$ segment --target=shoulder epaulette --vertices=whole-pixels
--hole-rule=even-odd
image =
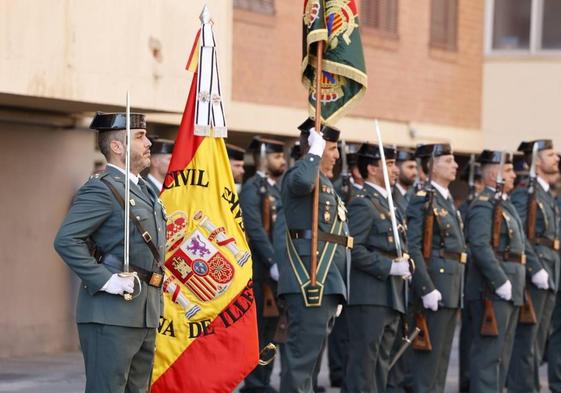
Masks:
[[[416,196],[418,196],[423,197],[427,195],[427,194],[426,190],[420,190],[416,192]]]
[[[478,200],[483,201],[489,201],[490,197],[489,199],[489,196],[484,195],[480,195],[479,197],[478,195]]]

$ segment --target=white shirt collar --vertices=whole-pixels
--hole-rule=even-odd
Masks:
[[[271,186],[275,186],[276,185],[276,181],[273,179],[269,177],[267,177],[267,181]]]
[[[365,181],[365,183],[372,187],[377,191],[385,198],[387,198],[387,194],[386,189],[378,185],[368,181]]]
[[[139,177],[129,172],[129,177],[130,179],[134,184],[138,185]],[[126,174],[125,170],[113,164],[109,163],[108,162],[107,166],[110,166],[116,169],[124,175],[126,175]]]
[[[503,192],[502,197],[502,198],[505,202],[508,198],[509,196],[507,193]],[[498,192],[497,191],[496,188],[490,187],[491,186],[486,186],[486,188],[487,188],[493,192],[494,193]]]
[[[548,192],[550,188],[550,184],[548,183],[540,177],[538,175],[537,180],[538,182],[546,192]]]
[[[149,173],[147,176],[148,179],[161,191],[163,187],[163,183],[161,182],[152,175]]]
[[[444,198],[444,199],[448,199],[450,196],[450,194],[449,189],[440,185],[434,181],[431,181],[432,186],[434,186],[438,191]]]
[[[257,169],[256,174],[257,174],[263,178],[266,178],[267,177],[265,172],[258,170]]]
[[[400,185],[399,182],[396,182],[396,186],[399,191],[403,197],[404,196],[405,196],[407,192],[407,190]]]

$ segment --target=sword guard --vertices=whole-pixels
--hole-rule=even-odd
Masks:
[[[135,272],[122,272],[118,274],[119,276],[124,278],[129,277],[133,277],[134,279],[138,284],[138,291],[134,290],[132,294],[127,292],[123,293],[123,297],[125,301],[129,302],[133,300],[139,296],[142,290],[142,287],[140,279],[137,273]],[[136,284],[135,287],[136,289]]]

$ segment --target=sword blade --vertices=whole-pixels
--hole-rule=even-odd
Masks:
[[[397,221],[395,214],[395,210],[392,192],[386,163],[385,159],[385,155],[383,145],[381,137],[381,133],[379,125],[377,118],[375,121],[375,125],[377,136],[380,155],[382,164],[385,187],[387,193],[387,197],[390,210],[390,215],[392,226],[396,251],[398,258],[402,258],[403,254]]]
[[[129,256],[130,244],[130,175],[129,177],[130,169],[130,158],[131,154],[130,147],[131,134],[130,127],[130,95],[127,90],[126,99],[126,135],[125,140],[126,146],[125,169],[125,218],[124,249],[124,254],[123,271],[128,274],[130,270],[130,260]]]

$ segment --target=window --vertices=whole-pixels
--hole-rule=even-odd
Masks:
[[[554,50],[561,51],[561,0],[487,0],[487,25],[486,48],[488,52],[501,53],[501,52],[528,53],[545,52]]]
[[[259,13],[265,14],[269,14],[271,15],[275,13],[274,0],[234,0],[234,7],[237,8]]]
[[[397,35],[398,31],[397,18],[398,20],[398,0],[362,0],[360,14],[360,19],[364,26],[370,27],[392,35]]]
[[[430,38],[430,46],[442,49],[453,51],[457,50],[458,0],[431,0],[431,15]]]

